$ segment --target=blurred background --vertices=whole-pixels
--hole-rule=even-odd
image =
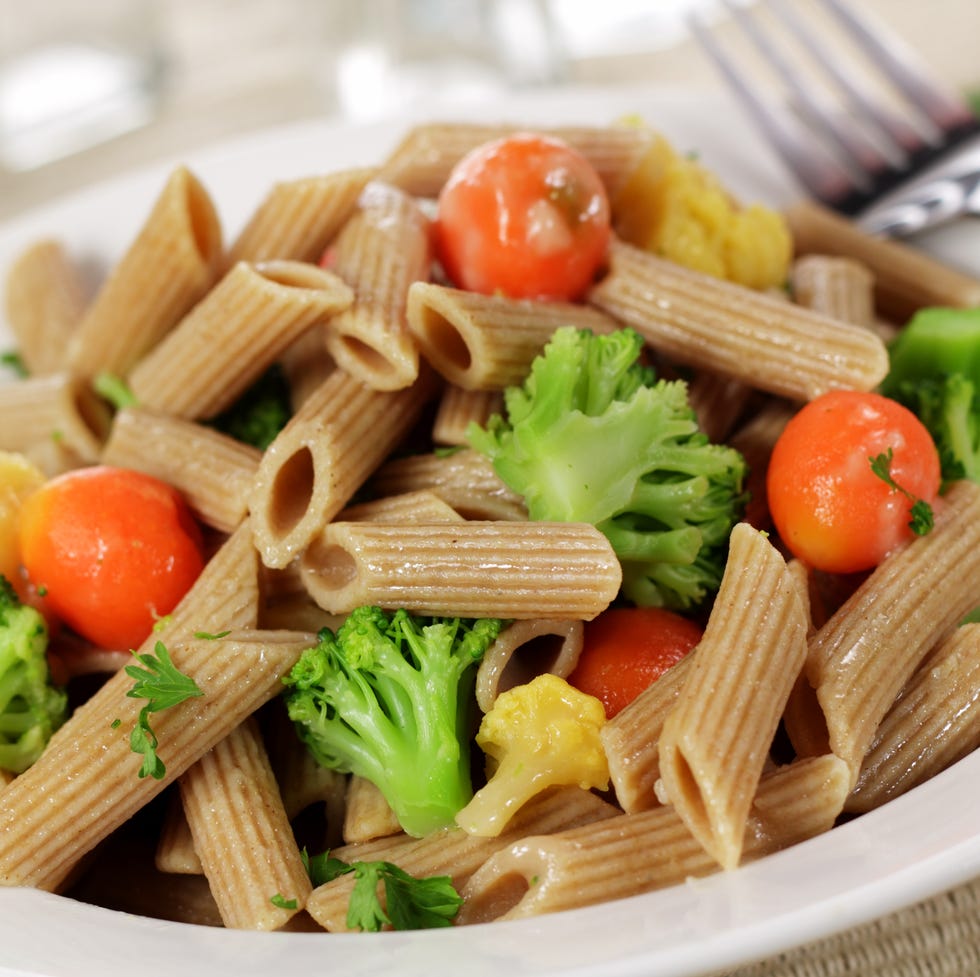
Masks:
[[[496,92],[565,85],[638,85],[719,88],[718,75],[688,38],[684,19],[693,8],[717,22],[726,16],[718,0],[393,0],[0,0],[0,219],[127,168],[270,125],[325,115],[360,121],[377,120],[422,103],[448,107],[484,102]],[[951,83],[967,90],[980,81],[973,39],[980,37],[980,3],[971,0],[858,0],[916,47]]]

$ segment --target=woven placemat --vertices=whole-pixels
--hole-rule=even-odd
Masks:
[[[980,878],[933,898],[875,921],[755,964],[721,974],[716,977],[878,977],[980,977]]]

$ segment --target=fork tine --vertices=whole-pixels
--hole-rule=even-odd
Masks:
[[[942,133],[966,126],[975,126],[977,119],[965,101],[952,92],[930,73],[913,52],[892,33],[887,33],[872,21],[866,12],[861,13],[854,7],[839,0],[819,0],[822,4],[848,31],[896,86]]]
[[[799,74],[790,64],[770,34],[763,30],[758,20],[745,8],[731,0],[723,0],[724,4],[761,54],[781,78],[802,111],[836,146],[850,168],[855,185],[866,191],[870,186],[869,175],[888,169],[889,163],[883,156],[843,113],[830,107],[821,99],[813,88],[804,83]]]
[[[714,35],[697,14],[692,13],[687,18],[687,25],[691,34],[728,83],[731,89],[762,130],[770,144],[780,155],[805,188],[817,199],[828,202],[839,200],[852,194],[856,188],[850,174],[820,147],[815,150],[811,140],[803,140],[795,129],[790,126],[787,117],[762,99],[754,88],[745,78],[735,63],[716,41]]]

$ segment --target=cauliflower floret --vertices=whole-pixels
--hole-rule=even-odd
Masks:
[[[679,155],[663,137],[656,136],[644,158],[613,201],[614,226],[621,239],[685,266],[758,290],[784,285],[792,255],[792,238],[783,217],[776,211],[757,204],[741,206],[712,173],[694,159]]]
[[[490,780],[457,815],[457,823],[470,834],[488,837],[498,836],[510,819],[524,803],[548,787],[577,785],[583,789],[607,789],[609,778],[608,763],[598,734],[605,721],[605,710],[599,700],[574,688],[563,679],[551,674],[542,674],[526,684],[514,687],[500,695],[482,721],[476,741],[487,755],[492,772]]]
[[[17,524],[21,505],[28,495],[41,486],[45,479],[41,471],[24,456],[16,453],[0,451],[0,574],[13,582],[16,578],[19,562],[17,539]]]

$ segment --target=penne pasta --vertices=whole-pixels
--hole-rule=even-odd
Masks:
[[[367,477],[415,423],[434,391],[426,375],[409,388],[392,392],[372,390],[340,368],[329,375],[322,385],[303,405],[264,453],[248,502],[257,547],[266,566],[284,568],[349,501]]]
[[[567,326],[609,333],[617,324],[601,311],[579,304],[510,299],[502,295],[484,295],[417,280],[409,290],[407,304],[408,325],[424,356],[450,384],[470,390],[502,389],[523,382],[534,358],[540,353],[557,328]]]
[[[349,781],[346,797],[346,807],[343,830],[344,844],[360,843],[393,836],[402,832],[400,823],[381,792],[372,782],[361,776],[352,775]]]
[[[816,253],[852,258],[866,266],[874,277],[876,310],[887,319],[903,324],[918,308],[932,306],[974,307],[980,305],[980,281],[945,265],[903,242],[869,235],[856,224],[816,203],[807,201],[796,203],[785,211],[797,255]]]
[[[874,277],[866,266],[851,258],[836,256],[813,254],[797,257],[791,268],[790,284],[795,302],[829,316],[869,328],[874,326],[876,318],[874,294]]]
[[[205,295],[217,277],[222,257],[222,233],[217,213],[206,189],[185,167],[178,167],[170,176],[129,249],[109,273],[72,335],[67,354],[68,367],[72,372],[90,378],[104,372],[124,376]]]
[[[65,370],[65,354],[70,337],[83,315],[88,302],[87,290],[79,270],[69,257],[61,243],[50,238],[36,243],[21,254],[7,273],[5,295],[5,313],[20,355],[29,375],[37,377]]]
[[[101,454],[101,463],[139,470],[168,482],[180,491],[198,517],[206,524],[229,534],[247,515],[247,497],[261,457],[260,451],[208,427],[175,416],[137,407],[127,407],[118,411],[113,420],[111,432]]]
[[[610,271],[590,292],[589,301],[638,332],[658,352],[674,361],[734,377],[753,387],[798,401],[811,399],[832,388],[873,389],[889,370],[885,346],[874,333],[755,291],[680,266],[620,242],[610,247]]]
[[[750,807],[783,710],[806,657],[806,615],[785,561],[763,534],[743,522],[734,527],[724,575],[701,642],[692,652],[693,659],[677,699],[665,719],[658,743],[661,780],[667,797],[694,836],[723,868],[730,869],[739,864]]]
[[[332,522],[311,542],[301,557],[301,570],[307,591],[320,606],[332,613],[345,613],[361,605],[371,604],[387,608],[402,607],[415,613],[466,617],[537,618],[541,616],[592,619],[616,597],[621,583],[621,567],[606,537],[589,524],[536,522],[520,523],[475,520],[457,523],[399,524]]]
[[[432,441],[437,445],[468,447],[467,431],[472,422],[484,427],[494,414],[502,414],[504,406],[502,392],[493,390],[468,390],[448,384],[444,389],[440,398],[432,429]]]
[[[133,367],[128,381],[139,405],[189,419],[212,417],[231,405],[302,332],[321,324],[349,306],[354,297],[348,287],[333,274],[302,262],[278,261],[254,265],[242,262],[233,267],[196,307],[157,346]]]
[[[832,617],[809,638],[805,671],[811,696],[815,695],[818,704],[800,711],[810,719],[801,730],[787,714],[787,729],[794,746],[811,753],[822,744],[848,763],[853,787],[857,780],[864,757],[874,739],[877,728],[905,684],[933,646],[948,635],[958,622],[980,602],[980,485],[964,481],[953,484],[936,516],[934,529],[886,558]],[[824,719],[817,734],[812,725],[817,708]],[[919,595],[915,601],[908,600],[912,591]]]
[[[179,792],[179,790],[170,795],[155,854],[155,867],[162,872],[187,875],[203,875],[203,867],[196,851]]]
[[[289,822],[256,721],[250,716],[209,750],[179,778],[180,794],[193,840],[225,928],[264,930],[281,929],[303,906],[312,888]]]
[[[375,173],[375,168],[363,167],[349,169],[276,183],[254,211],[229,249],[226,263],[229,268],[240,261],[259,262],[274,260],[292,260],[315,263],[319,261],[328,245],[355,209],[359,195]]]
[[[354,289],[355,297],[352,306],[335,318],[326,333],[326,347],[335,362],[367,385],[380,390],[398,390],[413,384],[419,373],[419,354],[416,342],[407,325],[406,306],[410,284],[428,276],[432,259],[429,221],[415,199],[387,185],[369,184],[359,201],[357,210],[344,226],[331,249],[333,270]]]
[[[718,871],[718,866],[688,830],[685,823],[671,806],[636,814],[624,814],[547,835],[523,838],[500,849],[470,876],[460,892],[465,902],[456,922],[460,925],[522,918],[587,906],[674,885]],[[764,777],[746,823],[742,849],[747,862],[830,830],[839,814],[847,791],[846,764],[830,755],[791,764]]]

